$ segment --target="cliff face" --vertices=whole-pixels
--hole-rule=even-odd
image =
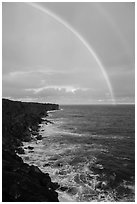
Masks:
[[[32,103],[12,101],[3,98],[2,103],[2,201],[5,202],[35,202],[33,201],[41,202],[39,201],[48,202],[54,202],[58,201],[58,196],[55,190],[59,185],[55,183],[52,183],[50,178],[48,174],[44,174],[39,168],[33,165],[29,166],[28,164],[23,163],[22,159],[18,156],[17,156],[16,152],[23,153],[22,145],[22,141],[27,141],[31,140],[34,133],[37,134],[38,129],[38,125],[41,121],[41,117],[47,115],[47,110],[55,110],[60,108],[57,104],[46,104]]]

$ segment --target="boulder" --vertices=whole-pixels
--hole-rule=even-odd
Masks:
[[[57,167],[63,167],[63,163],[60,161],[56,161],[58,162],[55,162],[54,166]]]
[[[33,150],[34,148],[35,147],[28,146],[28,149]]]
[[[29,153],[33,153],[35,151],[31,150],[29,151],[27,152]]]
[[[50,164],[48,163],[46,163],[42,166],[45,167],[50,166]]]
[[[36,139],[38,140],[42,140],[42,135],[37,135]]]
[[[62,186],[58,189],[62,191],[67,191],[68,189],[68,187],[66,186]]]

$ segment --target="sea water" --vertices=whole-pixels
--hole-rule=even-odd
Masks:
[[[32,141],[31,144],[25,143],[26,146],[30,145],[34,147],[34,152],[30,152],[26,149],[26,154],[23,159],[26,163],[37,165],[44,172],[48,172],[54,182],[58,182],[61,186],[58,190],[60,201],[114,201],[134,201],[135,171],[135,105],[67,105],[60,107],[60,110],[48,113],[48,117],[45,117],[54,123],[46,125],[43,121],[41,125],[40,132],[43,138],[41,141]]]

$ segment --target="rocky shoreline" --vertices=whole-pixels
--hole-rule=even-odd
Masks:
[[[24,150],[22,147],[22,142],[28,142],[33,139],[37,140],[41,140],[42,136],[38,134],[39,125],[42,121],[42,117],[47,115],[47,111],[60,109],[57,104],[51,104],[29,103],[25,102],[13,101],[6,99],[2,99],[2,201],[5,202],[58,202],[58,195],[55,190],[60,186],[56,183],[53,183],[48,173],[43,173],[37,166],[25,164],[22,159],[17,154],[24,154]],[[26,147],[31,151],[34,149],[30,146]],[[46,120],[45,123],[51,122]]]

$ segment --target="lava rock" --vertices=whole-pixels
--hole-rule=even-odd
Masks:
[[[45,163],[43,166],[43,167],[47,167],[51,165],[49,163]]]
[[[62,191],[67,191],[68,189],[68,187],[66,186],[62,186],[58,189]]]
[[[23,141],[29,142],[32,138],[32,132],[38,134],[38,125],[41,121],[41,117],[45,116],[47,110],[52,110],[58,108],[58,105],[54,104],[47,104],[31,103],[16,101],[12,101],[7,99],[3,99],[2,102],[2,201],[5,202],[58,202],[58,193],[53,189],[57,188],[57,184],[52,183],[50,178],[48,174],[43,173],[37,166],[25,164],[21,158],[15,153],[17,152],[21,154],[25,152],[21,147]],[[23,159],[29,159],[28,156]],[[32,147],[29,148],[32,150]]]
[[[28,146],[28,149],[33,150],[34,148],[35,147]]]
[[[27,152],[29,153],[33,153],[35,151],[31,150],[29,151]]]
[[[36,139],[38,140],[42,140],[42,135],[37,135]]]
[[[55,162],[54,166],[57,167],[63,167],[63,163],[59,161],[58,161],[56,162]]]

